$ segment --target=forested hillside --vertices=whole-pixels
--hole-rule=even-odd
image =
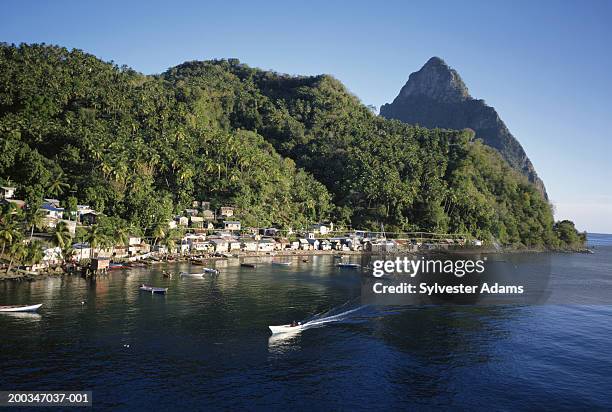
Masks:
[[[48,196],[56,196],[67,204],[84,203],[143,228],[150,228],[196,199],[238,206],[244,225],[262,226],[274,223],[295,227],[328,218],[358,227],[378,228],[382,222],[387,230],[423,230],[463,233],[504,244],[564,246],[553,221],[550,205],[526,179],[511,169],[495,151],[474,140],[472,131],[428,130],[375,116],[331,76],[295,77],[251,68],[235,60],[184,63],[158,76],[147,76],[107,63],[81,51],[42,45],[0,46],[0,183],[12,182],[31,205]]]

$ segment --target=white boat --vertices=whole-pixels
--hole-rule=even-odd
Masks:
[[[202,272],[189,273],[191,272],[180,272],[180,276],[199,277],[201,277],[207,275],[215,275],[220,273],[219,270],[210,268],[204,268],[203,267]]]
[[[342,268],[356,269],[361,268],[361,265],[354,263],[339,263],[338,262],[337,267]]]
[[[272,261],[271,264],[273,265],[286,266],[290,266],[291,264],[291,262],[287,261]]]
[[[286,324],[288,325],[270,326],[269,327],[269,328],[273,334],[294,333],[298,332],[303,329],[304,325],[301,325],[293,326],[290,324]]]
[[[0,312],[7,312],[5,313],[14,312],[34,312],[38,310],[42,305],[43,304],[37,304],[35,305],[24,306],[22,305],[4,306],[0,306]]]

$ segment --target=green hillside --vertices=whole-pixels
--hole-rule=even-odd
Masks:
[[[53,195],[68,205],[84,203],[143,228],[150,228],[187,206],[194,199],[212,201],[214,205],[233,204],[239,208],[244,225],[266,226],[273,223],[295,227],[318,220],[329,219],[362,228],[379,228],[382,222],[389,231],[421,230],[463,233],[503,244],[562,247],[569,237],[553,225],[551,207],[533,185],[509,167],[495,151],[474,140],[471,131],[431,130],[377,117],[337,80],[329,76],[294,77],[251,68],[234,60],[183,63],[158,76],[148,76],[100,60],[81,51],[42,45],[1,45],[0,56],[0,182],[16,184],[19,196],[33,204]]]

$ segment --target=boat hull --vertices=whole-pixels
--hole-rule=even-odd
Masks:
[[[0,313],[5,313],[26,312],[34,312],[38,310],[42,305],[43,304],[36,304],[38,305],[20,306],[0,306]]]
[[[293,326],[289,324],[286,325],[270,326],[269,327],[273,335],[278,334],[282,334],[295,333],[300,331],[303,329],[303,325]]]

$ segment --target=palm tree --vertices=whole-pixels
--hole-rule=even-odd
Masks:
[[[40,241],[35,241],[30,243],[27,252],[27,262],[33,265],[39,263],[43,259],[44,255],[42,244]]]
[[[15,240],[19,235],[19,232],[15,223],[11,219],[6,219],[0,226],[0,241],[2,241],[2,247],[0,255],[4,255],[7,244],[8,246],[12,245]]]
[[[56,174],[54,179],[52,180],[47,189],[51,196],[57,196],[61,195],[64,191],[64,189],[70,187],[65,181],[65,177],[63,171]]]
[[[99,246],[104,237],[98,225],[96,223],[90,227],[90,231],[88,233],[86,237],[86,241],[90,247],[90,258],[93,259],[94,249]]]
[[[154,228],[153,231],[152,235],[154,236],[154,241],[153,246],[155,246],[156,245],[158,240],[166,237],[166,228],[164,224],[160,222],[158,222]]]
[[[69,230],[68,226],[66,222],[61,221],[56,225],[53,238],[54,243],[62,249],[66,244],[71,242],[72,237]]]
[[[27,250],[25,246],[22,241],[17,241],[11,245],[10,250],[11,258],[8,266],[6,271],[7,275],[10,271],[14,262],[20,262],[27,254]]]
[[[33,213],[30,216],[28,220],[31,228],[30,235],[30,240],[32,239],[35,228],[39,230],[43,228],[45,221],[45,215],[43,211],[38,210]]]
[[[61,251],[64,262],[65,263],[71,259],[75,252],[75,251],[70,242],[68,242],[62,247]]]

